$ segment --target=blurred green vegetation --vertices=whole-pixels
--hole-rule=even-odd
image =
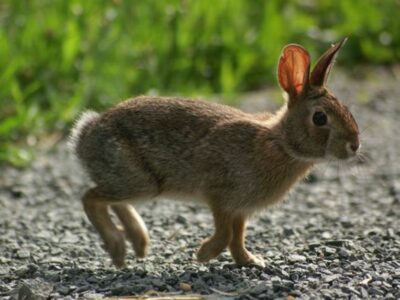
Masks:
[[[280,51],[284,45],[291,42],[300,43],[308,49],[314,58],[324,50],[329,43],[336,42],[346,35],[350,38],[342,52],[340,62],[350,68],[359,63],[392,63],[400,59],[400,1],[396,0],[286,0],[217,0],[126,1],[1,0],[0,8],[0,160],[22,165],[30,158],[29,145],[35,145],[36,137],[50,132],[64,130],[78,113],[86,107],[101,109],[130,96],[141,94],[207,95],[215,93],[229,95],[240,92],[257,89],[268,84],[275,84],[275,68]]]

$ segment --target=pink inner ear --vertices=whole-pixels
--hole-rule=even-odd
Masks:
[[[297,93],[300,93],[302,89],[303,85],[302,83],[297,83],[299,84],[295,85],[295,89]]]
[[[310,60],[307,51],[302,47],[298,45],[290,45],[285,47],[282,53],[278,69],[278,74],[279,82],[281,86],[284,90],[290,94],[296,95],[300,93],[303,89],[305,85],[308,81]]]

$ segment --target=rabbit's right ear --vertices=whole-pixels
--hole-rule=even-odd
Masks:
[[[298,95],[307,89],[309,83],[310,61],[310,57],[308,53],[302,46],[294,44],[290,44],[285,47],[282,52],[279,62],[278,71],[278,77],[281,88],[289,94],[289,99],[292,100]]]
[[[331,46],[331,48],[326,51],[320,58],[317,62],[311,74],[310,79],[310,84],[317,86],[324,86],[327,80],[331,69],[334,63],[335,58],[338,52],[348,39],[346,37],[341,41]]]

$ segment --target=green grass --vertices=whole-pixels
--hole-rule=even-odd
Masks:
[[[348,69],[359,63],[390,63],[400,60],[400,18],[396,17],[400,4],[398,0],[323,0],[319,1],[239,0],[169,0],[124,1],[2,0],[0,5],[0,160],[22,165],[31,158],[30,145],[35,137],[54,131],[61,131],[68,127],[75,116],[86,107],[102,109],[122,99],[139,94],[197,95],[220,94],[229,95],[259,88],[269,84],[275,84],[275,74],[276,62],[282,47],[289,42],[302,43],[315,58],[330,44],[346,36],[351,37],[341,53],[341,61]]]

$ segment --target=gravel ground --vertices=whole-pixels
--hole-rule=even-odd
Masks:
[[[249,226],[247,242],[252,252],[262,255],[266,262],[266,268],[254,267],[236,268],[227,252],[208,264],[198,264],[194,257],[201,240],[212,233],[212,219],[207,209],[199,205],[167,201],[146,203],[138,208],[149,229],[152,242],[149,257],[137,260],[130,249],[127,260],[128,269],[116,270],[103,250],[99,238],[83,213],[79,197],[90,184],[62,142],[50,153],[42,153],[29,169],[23,170],[7,167],[0,167],[0,299],[59,298],[98,298],[114,296],[142,295],[147,292],[164,295],[191,294],[202,294],[214,299],[294,299],[335,299],[339,298],[358,299],[400,299],[400,172],[399,168],[400,138],[398,132],[400,109],[400,86],[394,72],[376,69],[373,76],[354,80],[342,75],[333,77],[332,89],[351,106],[363,132],[362,136],[364,160],[342,163],[333,162],[320,165],[306,181],[298,185],[285,202],[259,215]],[[273,92],[247,96],[243,105],[248,111],[267,107],[270,103],[265,99],[277,95]]]

